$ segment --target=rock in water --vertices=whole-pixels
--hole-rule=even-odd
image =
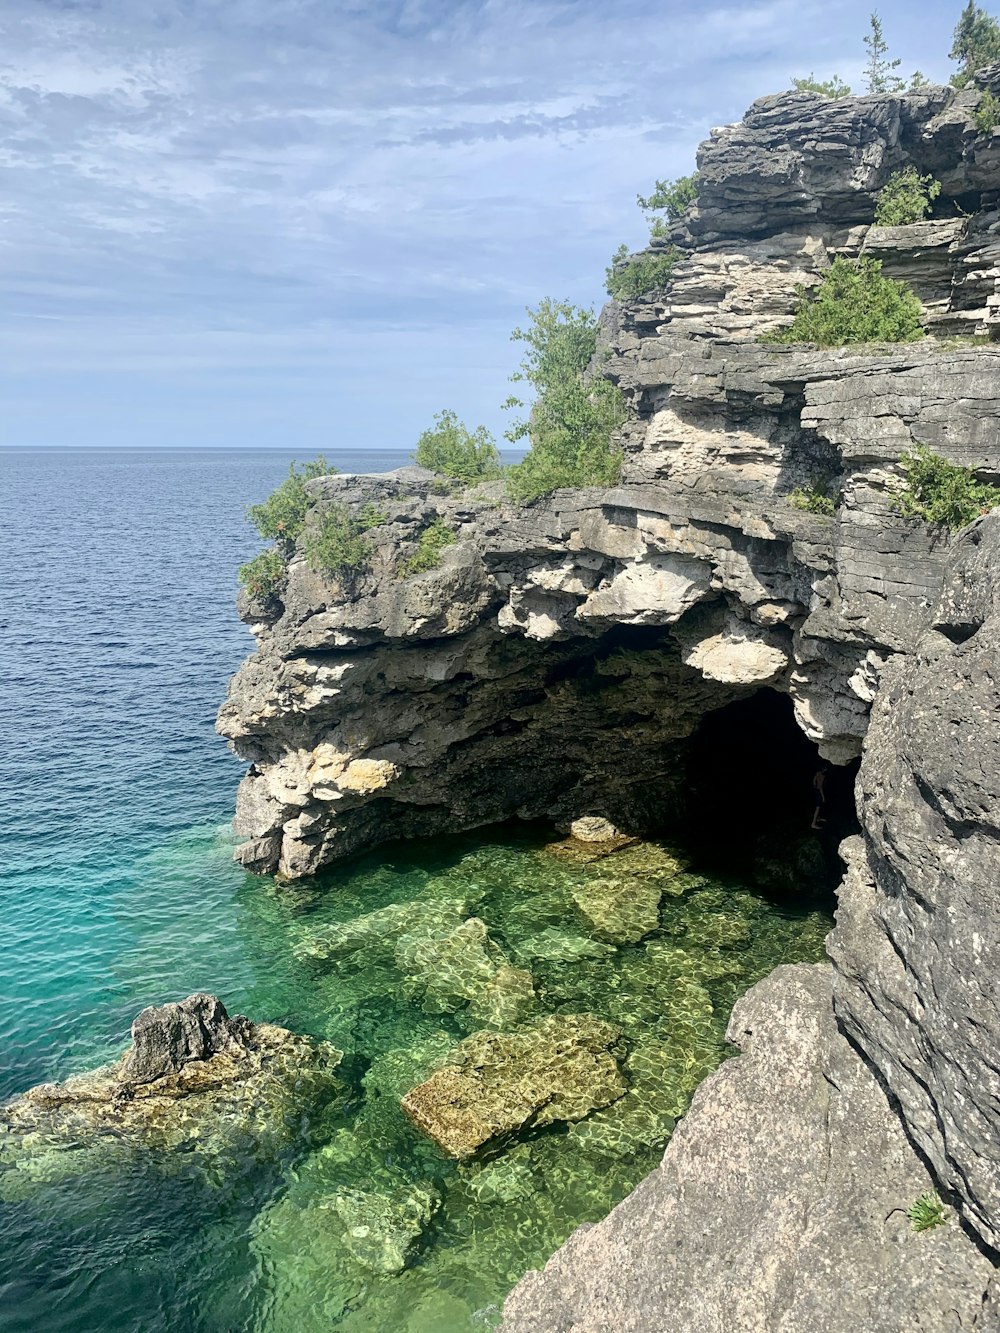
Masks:
[[[403,1271],[415,1254],[419,1240],[438,1203],[438,1194],[427,1189],[415,1187],[384,1195],[357,1190],[347,1191],[336,1197],[334,1208],[346,1227],[343,1237],[344,1245],[358,1264],[374,1273],[392,1275]]]
[[[143,1010],[133,1024],[134,1046],[114,1065],[70,1077],[63,1084],[39,1084],[0,1108],[0,1159],[30,1172],[32,1158],[55,1147],[92,1141],[110,1144],[131,1140],[149,1147],[172,1149],[184,1144],[210,1154],[253,1145],[256,1151],[302,1133],[304,1118],[344,1092],[336,1072],[343,1054],[327,1043],[318,1043],[277,1026],[229,1016],[217,997],[197,993],[180,1002]]]
[[[636,943],[659,927],[659,907],[663,894],[663,887],[655,881],[639,881],[624,877],[620,879],[594,879],[572,890],[574,900],[599,937],[617,943]]]
[[[457,1045],[445,1065],[404,1096],[401,1104],[410,1119],[448,1154],[459,1159],[469,1156],[489,1141],[528,1125],[545,1125],[559,1120],[576,1121],[595,1109],[607,1106],[625,1094],[628,1087],[619,1067],[621,1029],[590,1015],[558,1015],[548,1016],[515,1033],[477,1032]]]
[[[134,1046],[126,1056],[119,1073],[120,1082],[147,1083],[178,1071],[190,1061],[207,1059],[216,1054],[248,1049],[252,1041],[253,1027],[245,1017],[230,1018],[222,1002],[216,997],[203,993],[196,993],[179,1002],[143,1009],[130,1026]]]

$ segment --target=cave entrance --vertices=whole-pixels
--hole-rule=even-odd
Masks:
[[[706,869],[751,878],[760,889],[777,899],[829,898],[842,877],[843,865],[836,851],[841,839],[858,830],[854,799],[854,783],[860,761],[843,766],[824,763],[815,744],[807,738],[796,723],[790,697],[765,688],[752,696],[707,713],[691,738],[686,765],[685,834],[693,853]],[[826,764],[826,823],[818,833],[810,828],[814,807],[813,776]]]

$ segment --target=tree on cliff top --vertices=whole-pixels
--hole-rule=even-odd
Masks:
[[[515,328],[511,338],[527,345],[525,357],[512,379],[529,384],[537,393],[527,418],[515,420],[506,437],[514,443],[527,438],[531,445],[525,458],[507,471],[508,490],[518,503],[527,503],[558,488],[616,484],[620,473],[621,452],[614,442],[615,433],[624,422],[626,413],[623,395],[610,381],[587,373],[597,347],[597,320],[592,310],[546,299],[533,312],[527,329]],[[521,400],[512,396],[506,407],[525,407]]]
[[[435,416],[433,427],[423,432],[419,438],[414,456],[416,464],[466,483],[497,478],[502,474],[501,460],[493,437],[484,426],[477,427],[475,431],[470,431],[454,412],[446,409]]]
[[[246,514],[263,538],[276,540],[282,545],[291,548],[302,529],[306,514],[311,502],[306,489],[306,482],[319,477],[337,474],[337,469],[329,465],[322,455],[300,466],[294,462],[290,466],[289,475],[264,501],[249,508]]]
[[[870,14],[870,31],[864,38],[864,44],[868,51],[868,62],[865,70],[869,94],[881,94],[902,91],[905,87],[904,80],[891,73],[901,65],[901,59],[888,60],[889,47],[885,40],[881,21],[877,12]]]
[[[952,80],[955,87],[962,88],[968,84],[977,70],[987,65],[1000,61],[1000,23],[973,1],[969,0],[954,31],[950,58],[958,62],[961,67]]]

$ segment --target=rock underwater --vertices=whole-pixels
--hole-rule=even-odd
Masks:
[[[132,1145],[155,1150],[191,1149],[210,1156],[251,1150],[257,1157],[302,1134],[302,1116],[321,1115],[325,1106],[345,1095],[337,1073],[342,1056],[335,1048],[267,1023],[254,1023],[242,1016],[230,1017],[219,999],[199,992],[179,1002],[143,1009],[132,1025],[133,1047],[113,1065],[69,1077],[63,1083],[38,1085],[0,1107],[0,1198],[22,1188],[11,1172],[32,1171],[32,1160],[42,1153],[84,1145],[90,1162],[101,1145]]]

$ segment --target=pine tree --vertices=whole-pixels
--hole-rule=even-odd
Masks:
[[[951,59],[959,62],[961,68],[952,81],[956,87],[965,87],[978,69],[1000,60],[1000,23],[972,0],[968,1],[953,34],[953,46],[949,54]]]
[[[876,11],[870,15],[870,33],[863,39],[868,52],[868,63],[866,67],[866,75],[869,94],[883,94],[901,91],[905,86],[904,81],[891,73],[902,63],[899,58],[891,61],[887,59],[889,48],[885,40],[881,21]]]

